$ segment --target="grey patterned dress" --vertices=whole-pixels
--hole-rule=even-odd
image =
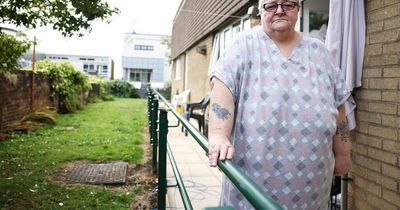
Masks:
[[[288,58],[283,57],[275,44],[260,27],[256,27],[239,35],[232,45],[221,56],[211,77],[215,77],[224,82],[234,96],[235,102],[235,123],[231,138],[235,148],[235,155],[233,161],[269,195],[286,209],[327,209],[334,166],[334,157],[332,151],[332,136],[336,130],[337,107],[345,101],[349,94],[345,86],[345,82],[339,69],[334,66],[332,58],[322,42],[304,35],[301,41]],[[228,179],[224,179],[220,205],[227,206],[232,206],[236,209],[254,209]]]

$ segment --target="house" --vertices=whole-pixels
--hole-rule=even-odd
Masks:
[[[105,56],[78,55],[53,54],[45,54],[45,58],[49,59],[53,61],[58,62],[66,61],[71,63],[75,68],[84,72],[89,75],[96,76],[100,76],[106,79],[114,79],[114,63],[111,57]]]
[[[19,31],[16,29],[15,29],[12,27],[0,25],[0,29],[1,33],[4,33],[9,35],[16,36],[21,32]]]
[[[168,50],[167,46],[162,43],[163,39],[168,39],[169,37],[165,35],[145,34],[139,34],[134,32],[132,33],[126,33],[124,39],[123,52],[122,57],[123,79],[128,81],[133,84],[137,88],[143,88],[150,84],[154,88],[163,88],[170,79],[170,74],[171,68],[167,56]]]
[[[353,93],[358,106],[355,111],[357,126],[352,132],[352,159],[353,167],[349,174],[348,203],[348,209],[400,209],[400,62],[400,1],[393,1],[370,0],[365,2],[366,29],[367,27],[362,82],[362,87],[356,89]],[[230,1],[216,0],[197,1],[193,0],[184,0],[181,4],[173,22],[172,45],[172,94],[177,94],[190,89],[190,101],[199,101],[206,92],[210,90],[209,73],[220,54],[238,32],[259,24],[257,6],[258,2],[254,0],[234,0]],[[323,27],[329,13],[329,0],[305,0],[300,2],[302,6],[297,29],[323,39],[324,35]]]

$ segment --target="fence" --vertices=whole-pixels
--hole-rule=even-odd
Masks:
[[[148,87],[148,112],[150,136],[150,142],[153,148],[153,157],[152,162],[153,172],[158,174],[158,209],[166,209],[166,194],[167,184],[166,173],[167,153],[173,170],[185,209],[193,209],[188,195],[172,153],[169,147],[167,140],[168,127],[175,127],[180,125],[170,126],[168,124],[167,113],[171,111],[178,120],[178,122],[182,124],[202,148],[206,152],[208,152],[208,146],[207,139],[199,132],[185,119],[178,113],[173,108],[165,99],[163,96],[156,91]],[[266,195],[260,187],[259,187],[235,165],[230,160],[226,160],[223,162],[219,160],[217,165],[221,171],[225,174],[244,196],[253,206],[256,209],[269,209],[274,210],[283,209],[275,201]],[[163,108],[159,108],[159,99],[161,99],[165,106]],[[225,209],[230,207],[220,207]]]

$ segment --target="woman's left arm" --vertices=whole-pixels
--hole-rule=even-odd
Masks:
[[[340,176],[344,175],[350,171],[351,165],[351,159],[350,155],[351,151],[350,134],[347,121],[345,114],[345,110],[343,104],[338,108],[339,112],[337,122],[337,129],[332,139],[332,147],[335,158],[335,162],[334,175],[336,176]]]

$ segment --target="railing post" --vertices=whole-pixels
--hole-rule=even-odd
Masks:
[[[149,89],[148,96],[148,124],[150,136],[150,143],[151,145],[153,140],[152,123],[153,109],[153,98],[154,96],[151,89]]]
[[[154,110],[152,114],[152,137],[153,135],[152,142],[152,162],[153,174],[156,174],[157,172],[157,156],[158,138],[157,132],[158,128],[158,99],[157,95],[154,95],[153,103],[153,107],[152,107]]]
[[[167,182],[166,178],[167,148],[167,143],[168,123],[167,114],[168,114],[167,110],[163,109],[160,109],[159,126],[160,127],[159,132],[159,154],[158,175],[158,209],[163,210],[166,208],[166,200]]]

